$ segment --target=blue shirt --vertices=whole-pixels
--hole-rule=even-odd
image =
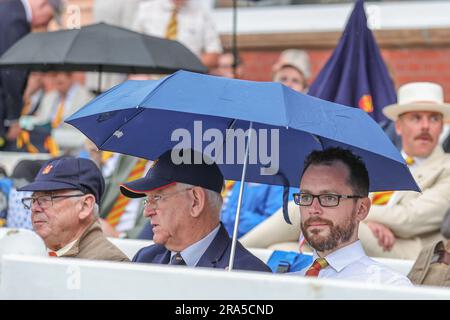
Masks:
[[[200,240],[181,251],[180,254],[185,262],[187,266],[194,267],[196,266],[198,262],[212,242],[216,236],[220,227],[220,223],[216,228],[212,230],[209,234]],[[171,254],[171,259],[177,253],[172,251]]]

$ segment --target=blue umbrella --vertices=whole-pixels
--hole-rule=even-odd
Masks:
[[[288,186],[298,186],[304,159],[311,151],[332,147],[348,148],[363,158],[369,171],[371,191],[398,190],[411,190],[420,191],[401,155],[381,129],[364,111],[330,102],[299,93],[279,83],[246,81],[205,75],[183,71],[179,71],[159,81],[128,81],[111,89],[93,100],[66,120],[81,131],[101,149],[127,154],[153,160],[165,151],[174,147],[191,147],[209,154],[219,165],[226,179]],[[236,142],[232,134],[249,129],[245,152],[241,150],[242,145]],[[235,228],[239,219],[239,204]],[[223,136],[225,142],[221,141],[219,133]],[[236,130],[230,133],[229,128]]]

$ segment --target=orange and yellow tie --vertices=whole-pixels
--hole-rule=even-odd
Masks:
[[[318,277],[319,274],[321,270],[325,268],[329,265],[325,258],[320,258],[316,259],[309,269],[306,271],[305,276],[312,277]]]
[[[395,191],[383,191],[379,192],[375,192],[373,195],[372,200],[372,204],[379,205],[385,205],[388,203],[394,192]],[[415,163],[413,158],[408,156],[405,160],[405,161],[409,167],[410,166]]]
[[[165,37],[166,39],[175,40],[177,39],[178,27],[177,15],[178,13],[176,9],[175,8],[172,12],[171,16],[166,28],[166,32]]]
[[[64,110],[64,99],[61,99],[60,103],[58,105],[55,117],[53,119],[51,125],[52,128],[55,128],[59,127],[62,122],[63,118]]]
[[[127,197],[120,193],[116,200],[114,205],[112,209],[107,216],[106,220],[111,226],[116,227],[119,222],[121,217],[125,211],[125,209],[131,199]],[[148,160],[140,159],[135,165],[128,176],[126,182],[128,182],[139,179],[143,177],[146,165]]]

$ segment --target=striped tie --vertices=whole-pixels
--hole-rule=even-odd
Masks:
[[[48,251],[48,256],[51,257],[57,257],[58,256],[56,252],[54,251]]]
[[[125,211],[125,209],[131,199],[127,197],[120,193],[116,200],[112,209],[107,216],[106,220],[111,226],[116,227],[119,222],[121,217]],[[128,177],[126,182],[128,182],[139,179],[143,177],[147,160],[143,159],[139,159],[131,171]]]
[[[178,252],[171,258],[170,265],[186,265],[186,264],[180,253]]]
[[[178,27],[177,18],[177,9],[174,9],[172,12],[170,19],[167,25],[165,38],[168,39],[172,40],[176,40],[177,38],[177,31]]]
[[[379,205],[385,205],[388,203],[394,192],[395,191],[383,191],[379,192],[375,192],[373,195],[372,200],[372,204]],[[410,166],[413,165],[415,161],[414,160],[413,158],[408,156],[405,160],[405,161],[409,167]]]
[[[64,100],[62,97],[61,100],[59,104],[58,105],[55,117],[53,119],[51,125],[52,128],[56,128],[59,127],[63,119],[64,109]]]
[[[321,270],[322,269],[326,268],[329,265],[325,258],[319,258],[317,259],[316,259],[310,268],[306,271],[305,276],[312,277],[318,277],[319,274]]]

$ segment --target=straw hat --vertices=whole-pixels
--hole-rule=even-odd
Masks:
[[[439,84],[428,82],[413,82],[401,86],[398,91],[398,103],[386,106],[383,110],[384,115],[391,120],[396,121],[400,115],[406,112],[419,111],[430,111],[442,113],[444,118],[450,118],[450,104],[444,103],[444,98],[443,89]]]

